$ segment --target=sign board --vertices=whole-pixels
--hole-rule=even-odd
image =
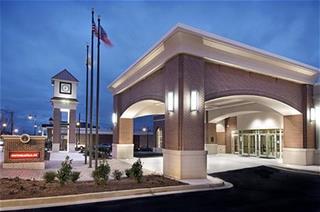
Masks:
[[[35,159],[40,158],[40,152],[9,152],[9,159]]]

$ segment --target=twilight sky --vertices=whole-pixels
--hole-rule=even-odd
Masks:
[[[40,122],[46,122],[51,115],[51,107],[50,100],[52,96],[51,77],[66,67],[80,82],[78,93],[79,104],[78,109],[83,119],[85,115],[85,44],[90,41],[91,8],[95,8],[96,15],[101,15],[102,23],[114,45],[111,49],[101,45],[101,103],[100,108],[101,114],[100,121],[102,128],[111,127],[112,101],[112,95],[107,89],[107,85],[129,66],[165,34],[169,30],[178,23],[183,23],[213,33],[317,67],[320,67],[319,1],[211,1],[201,2],[179,1],[172,2],[168,1],[150,2],[88,1],[2,1],[0,14],[1,52],[0,98],[1,102],[0,108],[15,111],[16,127],[28,129],[32,126],[27,119],[27,114],[36,114]]]

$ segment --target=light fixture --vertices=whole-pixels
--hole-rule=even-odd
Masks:
[[[33,117],[30,113],[28,116],[29,121],[30,120],[34,119],[33,118]]]
[[[112,122],[114,126],[117,124],[117,115],[118,114],[114,113],[112,115]]]
[[[315,108],[310,108],[310,121],[315,121],[316,119],[316,113]]]
[[[174,96],[172,91],[170,91],[169,93],[168,91],[167,102],[167,108],[169,112],[173,112],[174,110]]]
[[[147,130],[146,126],[145,128],[144,126],[142,129],[143,132],[146,132]]]
[[[77,122],[76,125],[77,126],[79,127],[80,126],[80,122]]]
[[[190,100],[190,110],[193,111],[198,111],[199,99],[198,101],[199,97],[198,92],[196,90],[192,90],[194,91],[191,91]]]
[[[40,130],[38,130],[39,135],[42,131]]]
[[[8,124],[4,123],[2,125],[3,128],[7,127],[7,125]]]
[[[20,131],[17,129],[18,128],[14,129],[14,133],[18,133]]]
[[[35,128],[39,127],[35,124],[34,127]]]

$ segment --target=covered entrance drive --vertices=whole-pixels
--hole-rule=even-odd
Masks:
[[[264,157],[283,158],[283,163],[305,165],[314,164],[316,155],[316,119],[313,115],[315,105],[313,92],[315,79],[319,73],[316,68],[258,50],[245,45],[185,26],[178,25],[174,28],[148,52],[130,67],[109,86],[114,98],[114,111],[113,115],[114,129],[113,158],[131,158],[133,151],[132,135],[133,131],[132,119],[143,115],[154,114],[165,114],[165,131],[163,141],[163,175],[180,179],[195,178],[205,178],[207,174],[207,153],[232,153],[251,156]]]
[[[206,123],[207,138],[206,143],[206,148],[209,154],[224,153],[228,153],[237,154],[242,156],[246,156],[266,158],[274,158],[281,159],[283,153],[288,154],[286,147],[291,144],[283,142],[291,140],[288,138],[284,139],[284,135],[288,136],[288,133],[284,134],[284,128],[288,130],[287,122],[285,122],[289,117],[302,115],[298,110],[288,105],[277,100],[266,97],[253,95],[229,95],[231,96],[221,97],[205,102],[207,114]]]

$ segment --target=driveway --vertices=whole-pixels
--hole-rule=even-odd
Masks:
[[[161,212],[165,211],[184,212],[188,211],[192,212],[199,211],[283,211],[301,211],[305,212],[320,211],[320,175],[299,173],[262,166],[256,167],[211,174],[211,176],[220,178],[230,182],[235,186],[231,189],[210,191],[178,194],[174,194],[170,195],[108,202],[95,203],[80,205],[69,206],[39,209],[31,211],[113,211],[124,211],[129,212],[144,211]]]

